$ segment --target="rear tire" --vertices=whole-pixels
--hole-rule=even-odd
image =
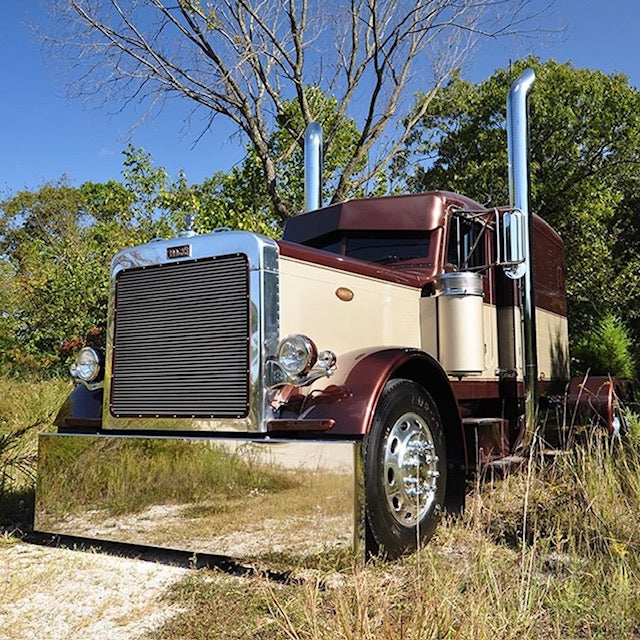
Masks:
[[[447,467],[445,440],[440,416],[432,397],[417,383],[404,379],[393,379],[386,384],[376,408],[371,430],[365,440],[365,502],[370,552],[392,558],[414,551],[431,537],[441,514],[446,491]]]

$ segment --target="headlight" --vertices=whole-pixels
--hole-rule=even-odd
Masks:
[[[280,342],[277,353],[277,357],[280,365],[287,375],[294,377],[303,375],[309,372],[315,363],[317,356],[317,350],[315,345],[310,339],[303,335],[298,334],[289,336]]]
[[[70,372],[73,377],[86,382],[90,382],[96,380],[100,373],[100,358],[97,352],[92,347],[84,347],[79,352],[74,362],[70,368]]]

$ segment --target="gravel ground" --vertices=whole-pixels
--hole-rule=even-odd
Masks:
[[[6,640],[134,640],[152,632],[177,613],[177,609],[160,602],[160,596],[186,573],[187,569],[109,555],[34,545],[20,542],[11,543],[5,542],[0,545],[0,638]]]

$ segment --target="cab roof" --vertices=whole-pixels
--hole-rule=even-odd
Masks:
[[[338,231],[431,231],[443,225],[445,213],[449,207],[475,211],[485,209],[482,205],[464,196],[446,191],[437,191],[427,193],[351,200],[329,206],[293,217],[286,222],[283,234],[283,240],[304,244]]]

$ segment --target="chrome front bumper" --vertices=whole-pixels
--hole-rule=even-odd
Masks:
[[[222,555],[241,560],[267,558],[271,556],[300,558],[335,550],[364,553],[364,486],[361,441],[317,441],[216,438],[194,438],[45,434],[40,435],[34,530],[41,532]]]

